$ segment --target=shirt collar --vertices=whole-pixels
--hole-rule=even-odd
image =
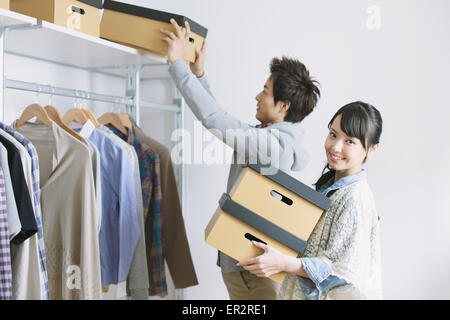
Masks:
[[[359,181],[366,179],[367,174],[365,169],[363,169],[359,172],[348,176],[346,176],[333,183],[334,179],[334,176],[326,183],[323,186],[322,190],[318,190],[323,194],[325,195],[330,191],[339,189]]]

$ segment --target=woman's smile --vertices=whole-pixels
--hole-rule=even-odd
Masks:
[[[329,157],[331,161],[337,163],[345,159],[346,158],[340,157],[332,153],[329,153]]]

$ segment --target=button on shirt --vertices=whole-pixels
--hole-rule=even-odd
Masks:
[[[297,278],[303,293],[307,300],[318,300],[321,293],[334,287],[347,284],[348,283],[344,280],[332,275],[332,269],[320,258],[315,257],[311,258],[301,258],[303,269],[308,275],[310,279],[299,276]],[[318,191],[325,195],[330,196],[334,191],[358,181],[366,179],[366,172],[364,169],[358,173],[344,177],[335,182],[334,181],[334,176],[319,188]]]

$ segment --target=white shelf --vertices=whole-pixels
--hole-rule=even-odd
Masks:
[[[35,24],[37,23],[37,19],[8,10],[0,8],[0,28],[18,25],[23,24]]]
[[[125,72],[124,65],[155,65],[143,69],[143,79],[153,78],[168,77],[167,68],[167,60],[157,56],[142,52],[136,49],[70,29],[44,21],[39,21],[34,18],[4,9],[0,9],[0,27],[11,27],[28,24],[30,28],[12,30],[7,37],[5,49],[7,53],[13,54],[84,69],[104,71],[111,74],[123,76]]]

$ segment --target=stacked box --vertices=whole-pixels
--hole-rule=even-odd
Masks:
[[[100,23],[102,4],[102,0],[18,0],[10,0],[10,9],[13,11],[37,18],[38,20],[42,20],[56,24],[73,30],[82,32],[96,37],[100,37]]]
[[[328,209],[331,202],[330,199],[280,170],[276,174],[264,176],[260,165],[250,165],[242,170],[229,194],[224,194],[219,202],[219,206],[209,223],[205,231],[206,242],[222,252],[239,261],[260,255],[264,252],[252,244],[250,240],[260,241],[274,247],[285,254],[296,257],[304,251],[307,241],[323,212]],[[283,280],[286,274],[282,272],[269,277],[280,284]]]
[[[171,17],[183,28],[187,20],[191,29],[190,44],[185,56],[186,60],[193,62],[195,61],[195,52],[196,48],[201,48],[207,35],[207,29],[195,22],[184,16],[174,14],[137,6],[115,1],[105,0],[103,6],[104,10],[100,28],[100,36],[105,39],[133,47],[137,49],[164,57],[166,57],[168,49],[167,43],[160,39],[165,36],[160,31],[161,28],[174,32],[175,30],[170,21]]]

